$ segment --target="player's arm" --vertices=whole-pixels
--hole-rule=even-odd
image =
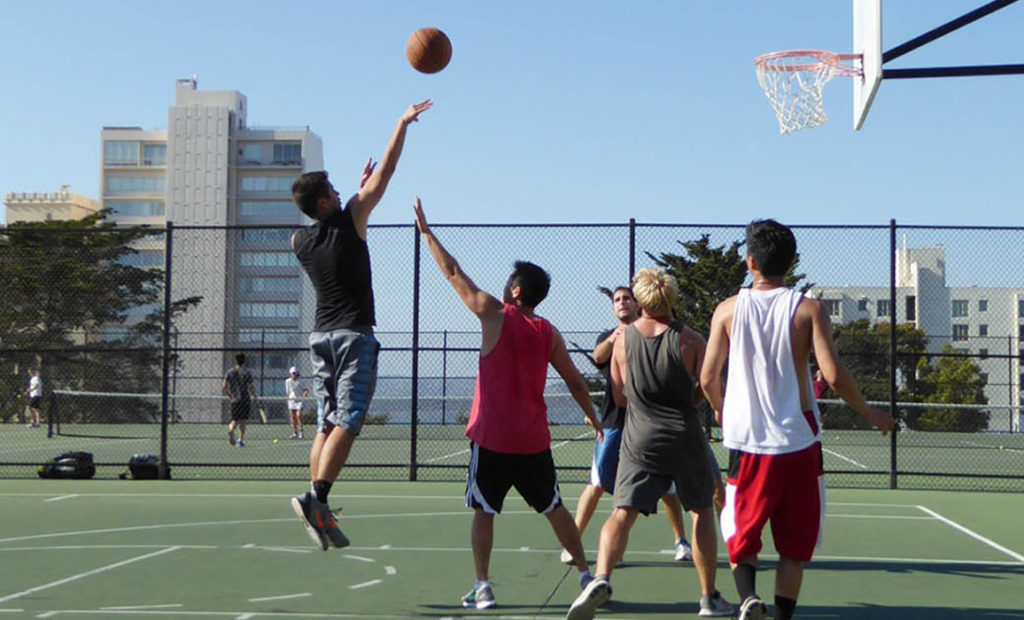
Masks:
[[[432,256],[443,274],[468,309],[478,316],[482,321],[493,318],[501,314],[503,310],[503,303],[486,292],[480,290],[470,278],[464,273],[456,260],[443,246],[433,233],[427,222],[419,197],[417,197],[414,206],[417,227],[426,243]]]
[[[254,385],[254,381],[250,378],[248,384],[248,389],[251,395],[253,402],[257,402],[257,394]]]
[[[608,362],[611,358],[615,342],[621,335],[626,326],[619,325],[609,336],[595,346],[592,355],[595,363],[602,365]]]
[[[691,329],[687,328],[680,342],[682,358],[688,360],[687,369],[694,385],[694,392],[693,403],[698,404],[705,398],[700,380],[700,374],[706,354],[707,343],[699,333]]]
[[[699,380],[703,394],[714,411],[717,424],[722,424],[724,394],[722,379],[722,371],[728,356],[729,344],[729,337],[728,326],[734,300],[730,299],[718,305],[713,316],[703,361],[700,367]]]
[[[627,406],[627,400],[624,394],[624,387],[626,374],[625,351],[625,338],[619,338],[615,342],[611,356],[610,376],[612,388],[613,400],[618,407],[623,408]]]
[[[223,396],[230,398],[230,395],[228,389],[227,379],[225,377],[222,381],[222,392]]]
[[[826,381],[837,395],[841,398],[870,425],[881,429],[884,433],[894,429],[894,419],[889,413],[870,407],[858,388],[854,379],[837,355],[832,337],[832,330],[828,310],[819,301],[805,298],[800,304],[806,304],[806,311],[811,313],[812,325],[812,343],[816,359]]]
[[[407,129],[410,124],[418,121],[418,116],[433,105],[429,99],[410,106],[401,116],[386,147],[378,166],[370,160],[364,168],[360,189],[348,202],[353,221],[360,236],[365,239],[369,215],[381,199],[396,169],[404,144]]]
[[[550,362],[563,380],[574,399],[585,415],[586,423],[595,429],[595,437],[599,440],[603,439],[603,433],[594,413],[593,405],[586,382],[572,361],[569,355],[563,338],[559,331],[552,326],[553,334],[552,350],[550,357]]]

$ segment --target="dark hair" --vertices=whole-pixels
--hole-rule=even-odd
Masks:
[[[526,261],[515,261],[514,270],[508,281],[509,287],[519,287],[521,291],[521,300],[523,305],[531,308],[535,307],[545,299],[550,287],[550,276],[546,271],[537,265]]]
[[[244,353],[239,353],[235,355],[235,360],[238,365],[244,365],[246,361],[246,357]]]
[[[329,197],[330,186],[328,180],[328,173],[324,171],[315,171],[302,174],[292,185],[292,196],[295,203],[303,213],[313,219],[317,218],[317,202],[322,197]]]
[[[624,291],[628,292],[631,298],[635,299],[635,294],[630,286],[619,286],[612,290],[612,299],[614,300],[615,295],[620,291]]]
[[[791,229],[772,219],[752,221],[746,228],[746,238],[747,254],[753,257],[760,272],[766,276],[783,276],[792,265],[796,254],[796,241]]]

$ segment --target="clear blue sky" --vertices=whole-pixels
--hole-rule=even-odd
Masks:
[[[180,0],[175,2],[91,1],[4,2],[0,58],[0,191],[56,191],[62,183],[91,198],[98,195],[100,130],[105,124],[164,128],[176,78],[198,75],[200,89],[237,90],[247,94],[252,125],[308,125],[323,138],[327,168],[340,186],[352,187],[367,156],[378,157],[397,117],[410,102],[429,97],[437,104],[412,129],[398,173],[374,222],[410,222],[412,196],[420,194],[434,222],[618,222],[623,221],[744,223],[756,217],[774,217],[789,223],[885,223],[891,218],[910,223],[1021,225],[1024,76],[884,81],[863,131],[852,131],[850,82],[836,78],[826,91],[829,125],[781,138],[768,103],[756,83],[752,59],[763,52],[800,47],[850,51],[852,6],[848,0],[765,2],[678,1],[581,1],[296,2]],[[891,67],[1024,62],[1024,1],[896,61]],[[983,0],[901,0],[884,2],[883,47],[887,49],[982,4]],[[404,42],[414,29],[429,25],[443,29],[453,41],[454,57],[446,71],[430,77],[413,72],[404,59]]]

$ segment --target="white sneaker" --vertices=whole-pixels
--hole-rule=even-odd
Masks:
[[[592,620],[598,608],[609,600],[612,593],[612,589],[608,581],[604,577],[591,580],[577,598],[573,602],[566,615],[566,620]]]
[[[692,561],[692,546],[684,539],[682,539],[676,543],[674,559],[677,561]]]
[[[299,436],[297,433],[293,433],[290,437],[290,439],[294,440],[299,438]]]
[[[767,613],[767,607],[760,598],[755,595],[747,598],[740,607],[737,620],[765,620]]]
[[[493,591],[490,585],[485,585],[478,588],[474,588],[461,599],[462,606],[465,608],[474,607],[477,609],[488,609],[496,605],[496,600],[494,596]]]
[[[573,565],[574,561],[570,553],[566,549],[562,549],[560,556],[560,562],[567,565]]]
[[[708,606],[705,606],[704,598],[702,595],[701,606],[698,616],[703,617],[731,617],[733,613],[733,606],[724,599],[718,591],[715,591],[709,602]]]
[[[300,431],[298,435],[298,439],[304,439],[304,435],[303,432]]]

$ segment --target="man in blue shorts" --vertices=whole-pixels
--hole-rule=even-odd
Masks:
[[[342,207],[339,195],[323,171],[304,173],[292,186],[293,199],[300,210],[314,221],[312,225],[294,234],[290,244],[315,289],[317,300],[315,326],[309,337],[313,367],[313,386],[318,408],[318,426],[310,454],[311,491],[292,499],[292,505],[314,542],[324,550],[330,545],[340,548],[349,545],[349,539],[342,533],[328,504],[328,495],[334,482],[348,458],[352,445],[362,428],[376,384],[379,344],[374,336],[375,314],[367,236],[369,215],[381,199],[396,168],[404,143],[408,126],[433,105],[429,99],[409,107],[398,121],[378,167],[371,159],[363,169],[359,190]]]
[[[625,421],[625,409],[616,405],[614,401],[609,371],[612,352],[615,341],[620,338],[625,328],[639,317],[640,309],[630,287],[620,286],[612,292],[612,310],[619,322],[618,326],[599,335],[592,354],[593,361],[603,376],[605,384],[604,404],[598,418],[604,431],[604,441],[595,443],[589,482],[580,494],[574,520],[582,536],[604,492],[614,493],[615,477],[618,468],[622,429]],[[674,534],[676,561],[692,560],[692,549],[685,537],[682,507],[673,488],[661,499]],[[559,559],[566,564],[572,563],[572,556],[564,548]]]

